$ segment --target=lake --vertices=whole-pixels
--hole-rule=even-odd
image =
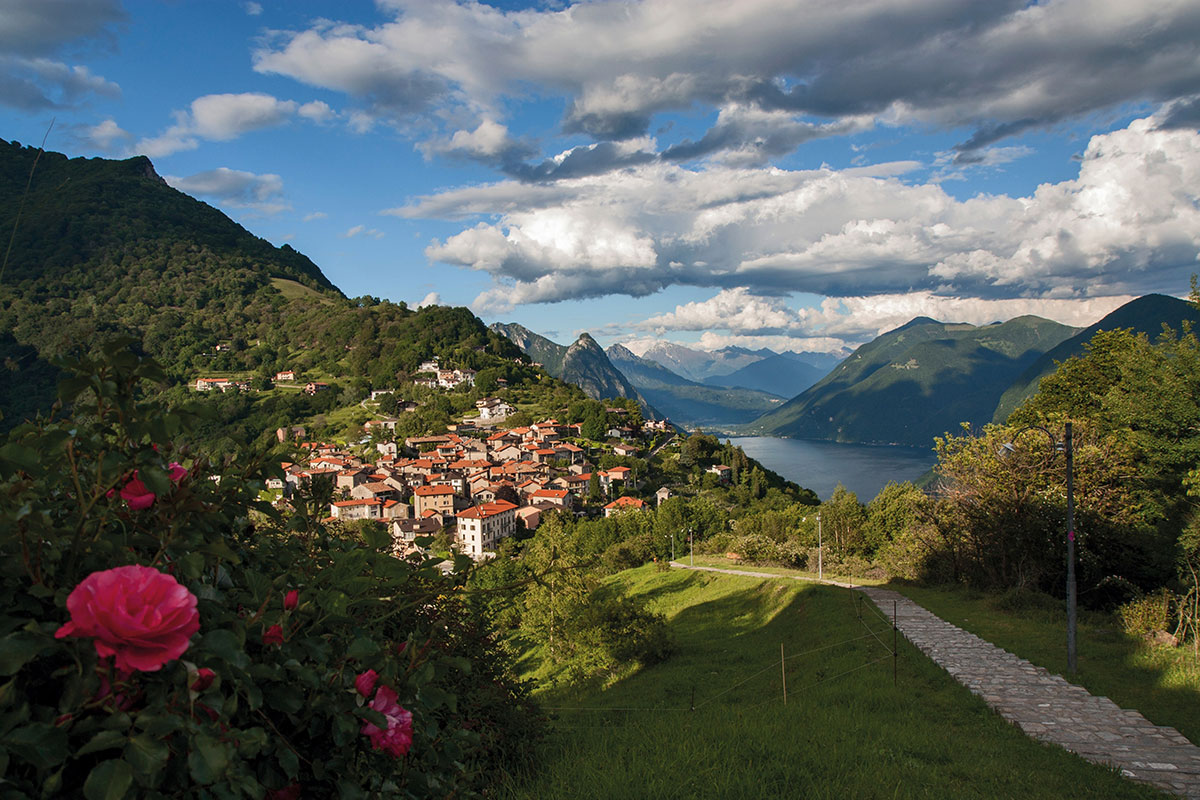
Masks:
[[[823,500],[828,500],[839,482],[856,494],[860,502],[867,503],[890,481],[900,482],[917,479],[937,462],[933,450],[894,446],[879,446],[769,437],[728,437],[732,443],[741,447],[747,455],[783,477],[815,492]]]

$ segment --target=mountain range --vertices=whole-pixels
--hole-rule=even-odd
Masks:
[[[792,397],[804,391],[829,373],[838,363],[837,358],[825,357],[826,365],[818,365],[794,353],[769,353],[771,354],[726,375],[716,375],[706,378],[704,382],[712,386],[737,387],[762,391],[784,397]]]
[[[1078,332],[1073,328],[1031,315],[981,327],[965,324],[943,323],[921,316],[857,349],[825,378],[774,411],[753,422],[752,428],[760,434],[851,442],[929,446],[935,436],[958,429],[960,421],[978,426],[993,419],[999,397],[1035,360]]]
[[[636,399],[651,418],[661,416],[618,369],[614,367],[603,350],[590,334],[584,332],[569,346],[561,345],[516,323],[493,323],[489,329],[506,337],[554,377],[580,387],[589,398],[596,399],[623,397]]]
[[[725,427],[749,422],[783,402],[783,397],[754,389],[718,387],[704,384],[683,377],[655,361],[637,356],[623,345],[614,344],[605,351],[611,363],[622,372],[645,398],[675,422],[690,428],[705,427]]]
[[[1097,332],[1103,330],[1128,329],[1147,334],[1152,338],[1162,332],[1164,325],[1179,332],[1184,324],[1200,325],[1200,312],[1192,304],[1176,298],[1158,294],[1151,294],[1133,300],[1110,313],[1096,323],[1087,327],[1055,346],[1037,359],[1008,387],[1000,398],[993,418],[997,423],[1006,420],[1017,407],[1036,392],[1041,379],[1054,372],[1058,364],[1070,357],[1082,354],[1086,345]]]

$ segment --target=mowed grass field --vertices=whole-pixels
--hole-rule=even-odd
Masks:
[[[1059,749],[1036,743],[998,716],[900,637],[894,684],[890,625],[857,593],[829,586],[677,570],[662,572],[648,566],[616,575],[614,588],[642,598],[668,617],[679,647],[671,659],[604,686],[543,688],[538,696],[555,717],[537,769],[502,786],[497,796],[508,798],[1000,798],[1145,798],[1163,796]],[[784,706],[780,645],[786,667],[787,701]],[[547,675],[536,663],[525,663],[532,674]]]

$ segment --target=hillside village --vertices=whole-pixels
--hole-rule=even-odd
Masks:
[[[375,520],[387,524],[398,556],[420,551],[417,538],[438,535],[455,550],[479,561],[492,555],[501,540],[521,530],[535,530],[547,512],[592,516],[646,508],[647,502],[631,494],[645,487],[631,466],[619,465],[601,469],[594,464],[604,454],[630,459],[646,452],[657,436],[673,430],[666,420],[615,426],[606,431],[609,443],[597,445],[581,438],[579,425],[549,419],[526,426],[481,428],[469,420],[443,435],[409,437],[400,442],[385,435],[395,429],[396,420],[369,420],[364,427],[374,443],[374,451],[364,453],[344,445],[306,441],[299,446],[307,458],[301,463],[283,463],[285,478],[268,482],[282,503],[301,487],[323,480],[331,491],[329,521]],[[478,401],[479,419],[493,421],[509,406],[493,397]],[[277,431],[280,440],[303,432],[302,427]],[[670,489],[662,486],[654,495],[656,503],[670,497]],[[728,468],[717,464],[713,473],[727,479]],[[626,409],[612,408],[609,413],[622,416]]]

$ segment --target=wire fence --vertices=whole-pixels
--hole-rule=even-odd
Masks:
[[[637,707],[633,706],[543,706],[544,710],[558,714],[587,713],[635,713],[666,714],[689,713],[702,709],[769,673],[774,672],[782,678],[779,685],[770,687],[768,697],[749,705],[744,702],[736,703],[739,709],[757,708],[769,704],[786,703],[788,697],[802,693],[889,660],[893,661],[893,680],[896,680],[896,662],[898,658],[895,617],[889,618],[872,602],[858,593],[853,593],[854,614],[867,632],[860,635],[788,655],[781,648],[781,657],[696,702],[694,687],[691,702],[684,706]],[[885,651],[881,656],[875,647],[861,655],[867,660],[830,675],[823,675],[821,669],[816,669],[817,679],[793,689],[787,688],[787,666],[800,660],[859,643],[865,640],[873,640]],[[888,644],[883,635],[890,631],[892,635],[892,643]],[[557,723],[558,727],[576,727]],[[877,628],[881,621],[887,628]]]

